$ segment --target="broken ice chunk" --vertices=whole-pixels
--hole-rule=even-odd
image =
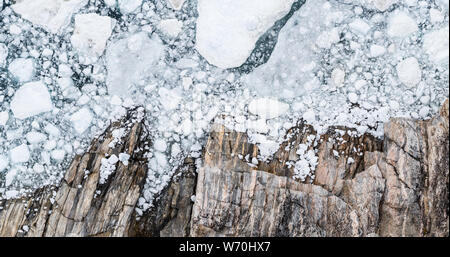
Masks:
[[[177,37],[179,33],[180,33],[182,29],[183,23],[177,19],[165,19],[167,20],[163,20],[159,23],[158,28],[167,36],[173,38]]]
[[[421,69],[418,62],[416,58],[412,57],[410,57],[403,60],[398,64],[396,68],[399,80],[404,84],[409,87],[415,86],[417,84],[421,81]]]
[[[248,107],[248,110],[253,114],[258,115],[264,118],[269,119],[275,118],[282,115],[288,111],[289,107],[289,105],[285,103],[279,102],[279,101],[267,98],[259,98],[251,101]]]
[[[399,11],[392,13],[389,19],[387,32],[389,36],[394,37],[402,38],[406,37],[415,32],[418,30],[418,27],[415,20],[409,16],[406,12],[400,11]]]
[[[134,11],[139,7],[142,5],[142,0],[118,0],[118,3],[120,11],[126,14]]]
[[[164,47],[162,42],[157,35],[153,35],[150,39],[145,32],[141,32],[119,40],[110,45],[106,52],[106,60],[108,73],[106,82],[110,96],[114,94],[121,96],[128,93],[128,87],[142,79],[144,75],[148,74],[152,71],[163,56],[164,52]]]
[[[3,155],[0,155],[0,172],[1,172],[6,169],[6,166],[7,168],[9,162],[7,157]]]
[[[112,29],[114,25],[114,20],[109,17],[100,15],[93,13],[86,14],[79,14],[75,16],[75,26],[73,34],[70,41],[79,54],[81,63],[86,64],[90,64],[96,61],[103,52],[106,46],[106,43],[112,32]]]
[[[29,58],[17,58],[10,63],[8,67],[9,72],[20,82],[27,82],[31,80],[33,78],[34,74],[34,63],[33,59]]]
[[[245,62],[253,50],[258,39],[278,20],[284,17],[290,10],[294,0],[248,0],[244,1],[238,0],[199,0],[197,6],[199,15],[197,20],[196,33],[196,48],[203,57],[210,63],[221,68],[231,68],[240,66]]]
[[[173,9],[176,10],[180,10],[182,6],[185,1],[186,0],[167,0],[170,4]]]
[[[14,11],[19,14],[24,18],[38,25],[43,27],[47,30],[52,33],[58,33],[59,30],[70,23],[70,19],[73,13],[74,13],[87,3],[87,0],[17,0],[15,4],[11,6]]]
[[[18,146],[12,149],[11,148],[10,155],[11,161],[14,163],[21,163],[26,162],[28,161],[30,157],[30,153],[27,145],[26,144],[22,144]]]
[[[75,131],[81,134],[88,128],[90,127],[93,117],[91,111],[86,107],[79,110],[73,114],[72,115],[70,119],[72,121]]]
[[[13,113],[15,118],[23,119],[45,112],[52,110],[53,106],[51,100],[50,95],[46,86],[40,81],[30,82],[25,84],[16,91],[11,102],[11,109]]]

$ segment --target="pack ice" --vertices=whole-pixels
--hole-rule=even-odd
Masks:
[[[289,12],[294,0],[248,0],[244,1],[238,0],[198,0],[198,11],[199,15],[197,20],[196,35],[196,48],[201,55],[210,63],[221,68],[230,68],[237,67],[243,64],[249,56],[254,48],[257,41],[276,21],[282,18]]]
[[[53,108],[51,100],[50,95],[47,88],[43,82],[38,81],[36,82],[30,82],[25,84],[18,89],[15,93],[13,97],[10,105],[15,118],[20,119],[25,119],[32,116],[37,115],[41,113],[50,111]]]
[[[11,6],[15,12],[19,14],[25,19],[44,28],[50,32],[54,33],[58,33],[60,29],[68,25],[70,21],[71,16],[84,5],[86,4],[87,0],[17,0],[15,4]]]

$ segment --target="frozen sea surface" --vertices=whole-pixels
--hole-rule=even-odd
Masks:
[[[302,120],[312,124],[322,134],[329,126],[342,125],[355,128],[355,134],[369,133],[382,137],[383,122],[394,116],[417,118],[430,118],[449,95],[449,27],[448,0],[423,1],[415,0],[312,0],[282,1],[266,0],[250,1],[230,0],[146,0],[121,1],[109,0],[51,0],[17,0],[15,4],[8,0],[0,2],[0,198],[17,197],[45,185],[58,184],[74,154],[85,152],[92,139],[102,133],[111,121],[118,119],[130,108],[141,106],[145,109],[145,123],[151,132],[153,144],[148,154],[148,176],[138,208],[145,210],[150,206],[155,195],[166,185],[174,171],[186,156],[198,158],[213,121],[220,122],[233,129],[247,132],[251,141],[260,147],[259,157],[249,161],[249,165],[266,160],[277,150],[287,130]],[[303,180],[313,175],[317,159],[313,150],[306,151],[309,145],[304,145],[297,151],[298,159],[294,164],[297,179]],[[103,159],[102,181],[106,180],[118,162],[126,163],[129,157],[121,155]],[[123,131],[117,130],[115,135],[120,138]],[[307,144],[315,144],[313,136]]]

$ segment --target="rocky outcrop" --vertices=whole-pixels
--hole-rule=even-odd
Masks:
[[[195,193],[195,188],[197,179],[197,175],[194,160],[190,158],[186,158],[184,163],[175,173],[170,183],[156,198],[152,207],[140,216],[136,216],[132,221],[131,228],[129,232],[129,236],[151,236],[155,237],[162,236],[174,236],[178,237],[189,236],[190,228],[190,221],[193,202],[191,198]]]
[[[415,236],[449,236],[448,216],[449,210],[449,196],[448,192],[449,178],[449,121],[447,100],[438,115],[431,120],[419,121],[397,118],[385,124],[385,136],[383,142],[369,136],[355,137],[349,136],[348,130],[335,128],[321,138],[315,147],[319,158],[314,180],[303,183],[293,179],[293,170],[286,163],[297,158],[295,154],[300,143],[304,143],[307,137],[315,134],[310,127],[302,124],[291,130],[286,143],[280,149],[269,164],[250,165],[238,155],[256,157],[259,149],[247,140],[245,133],[231,131],[220,125],[216,125],[205,148],[204,165],[199,170],[195,202],[192,214],[191,235],[196,236]],[[294,146],[286,151],[286,145]]]
[[[449,104],[447,99],[438,115],[429,120],[419,121],[401,118],[392,119],[384,125],[384,138],[380,140],[369,135],[355,136],[350,129],[336,127],[318,138],[311,126],[302,123],[288,131],[285,141],[269,162],[249,163],[241,156],[247,156],[250,160],[258,155],[258,146],[249,142],[246,134],[230,130],[218,124],[214,124],[199,163],[189,157],[179,168],[168,185],[156,198],[151,208],[143,213],[136,212],[135,206],[142,193],[147,167],[145,151],[149,136],[141,119],[142,114],[138,109],[131,111],[123,120],[113,123],[91,146],[85,154],[76,156],[58,187],[45,187],[25,198],[0,202],[0,236],[449,236],[449,230]],[[315,149],[318,160],[314,176],[303,181],[294,178],[293,162],[298,158],[296,153],[300,144],[308,145],[309,149]],[[102,158],[126,152],[130,157],[127,165],[119,161],[104,183],[100,183]],[[124,129],[120,139],[114,132],[118,129]]]
[[[44,187],[28,197],[2,202],[0,214],[0,236],[125,236],[128,232],[135,206],[145,181],[146,173],[146,160],[143,156],[143,147],[146,142],[147,133],[142,122],[142,110],[133,110],[122,120],[112,124],[103,135],[93,141],[88,151],[82,155],[75,156],[62,181],[58,187]],[[110,174],[105,183],[100,183],[102,159],[113,154],[117,155],[123,153],[130,155],[127,166],[121,162],[117,162],[114,173]],[[124,134],[113,132],[119,129],[124,129]],[[122,134],[118,138],[117,134]]]

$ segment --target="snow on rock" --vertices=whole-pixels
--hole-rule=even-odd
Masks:
[[[406,37],[415,32],[419,29],[418,28],[416,21],[407,13],[403,11],[396,11],[391,14],[391,15],[388,22],[388,27],[387,32],[389,36],[393,37],[402,38]]]
[[[399,80],[407,86],[411,87],[416,85],[421,81],[422,75],[421,69],[417,60],[415,57],[410,57],[401,61],[396,67],[397,73]]]
[[[93,118],[93,116],[90,110],[86,107],[84,107],[73,114],[71,115],[70,120],[72,121],[73,125],[74,128],[77,133],[81,134],[87,130],[90,126]]]
[[[423,47],[427,54],[430,60],[436,63],[448,63],[449,55],[449,26],[444,27],[444,28],[430,32],[424,35]]]
[[[173,38],[177,37],[178,35],[182,30],[183,23],[177,19],[165,19],[167,20],[163,20],[159,23],[158,28],[166,35]]]
[[[102,184],[106,183],[107,180],[110,175],[114,172],[116,168],[116,164],[119,160],[119,158],[114,154],[113,154],[108,158],[104,158],[101,160],[100,175],[99,183]]]
[[[120,11],[124,13],[130,13],[134,11],[139,7],[142,5],[142,0],[118,0],[118,3]]]
[[[107,41],[111,35],[113,27],[115,23],[114,20],[109,17],[100,15],[93,13],[86,14],[79,14],[75,16],[75,26],[73,34],[70,41],[79,54],[80,62],[84,64],[90,64],[96,61],[105,49]]]
[[[15,59],[9,64],[8,69],[11,74],[21,83],[31,81],[34,75],[35,71],[35,65],[33,59],[29,58],[19,58]]]
[[[126,153],[119,153],[119,158],[118,156],[119,162],[120,160],[123,164],[123,165],[127,166],[128,164],[128,160],[129,162],[130,155]]]
[[[294,0],[248,0],[244,1],[238,0],[198,0],[198,15],[196,30],[196,48],[203,57],[210,63],[221,68],[231,68],[240,66],[245,62],[254,48],[257,41],[275,22],[283,17],[289,12]]]
[[[26,144],[22,144],[10,150],[10,158],[13,163],[21,163],[26,162],[29,160],[30,156],[30,154],[28,146]]]
[[[6,63],[6,59],[8,54],[8,49],[5,44],[1,43],[0,44],[0,68],[4,67]]]
[[[139,82],[144,76],[152,74],[152,71],[156,69],[156,66],[164,55],[164,48],[163,44],[157,35],[154,33],[150,39],[146,32],[139,32],[139,33],[120,39],[109,46],[106,52],[107,71],[108,71],[106,82],[109,94],[121,96],[128,93],[128,88],[134,84]]]
[[[172,8],[175,10],[179,10],[181,9],[183,4],[186,1],[184,0],[167,0]]]
[[[20,87],[15,93],[12,99],[10,106],[15,118],[20,119],[25,119],[32,116],[37,115],[41,113],[51,111],[53,107],[49,92],[47,88],[43,82],[38,81],[27,83]]]
[[[284,114],[288,111],[289,107],[289,105],[285,103],[279,102],[279,101],[267,98],[259,98],[251,101],[248,106],[248,110],[253,114],[267,119],[271,119],[275,118]]]
[[[86,4],[87,0],[17,0],[16,4],[12,5],[12,9],[19,14],[25,19],[44,28],[52,33],[58,33],[60,29],[68,25],[73,14]]]

